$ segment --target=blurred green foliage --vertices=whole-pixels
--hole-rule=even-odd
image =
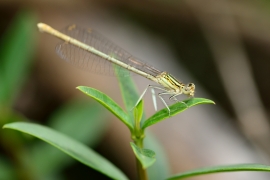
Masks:
[[[17,121],[25,121],[24,117],[17,113],[13,112],[12,106],[24,82],[27,78],[32,63],[36,45],[36,33],[33,28],[36,23],[36,17],[33,13],[26,11],[20,11],[15,17],[0,40],[0,126],[8,122]],[[0,139],[1,145],[6,152],[8,152],[13,162],[7,163],[8,159],[0,155],[1,173],[2,179],[11,179],[20,177],[24,179],[28,178],[28,173],[21,173],[24,171],[19,167],[28,167],[23,158],[24,152],[22,149],[22,139],[16,133],[4,131],[0,131]]]
[[[0,103],[2,107],[10,107],[24,82],[27,77],[30,68],[33,61],[33,56],[35,51],[36,43],[36,35],[37,33],[34,27],[36,26],[36,19],[35,15],[27,11],[22,12],[18,13],[14,20],[7,29],[5,34],[2,37],[0,43],[0,86],[1,84],[0,93]]]
[[[38,31],[36,27],[37,21],[36,14],[23,10],[17,14],[6,30],[4,35],[0,39],[0,123],[1,127],[5,124],[10,122],[25,121],[31,121],[18,112],[14,111],[12,108],[23,86],[30,74],[33,62],[37,44],[37,35]],[[4,154],[0,152],[0,179],[59,179],[64,178],[60,174],[62,170],[75,161],[58,150],[45,143],[37,142],[27,136],[22,136],[15,131],[0,130],[0,148],[3,149]],[[92,146],[96,145],[100,140],[106,129],[106,114],[101,113],[102,107],[89,101],[81,100],[74,100],[52,113],[51,118],[48,119],[49,126],[65,134],[69,135],[79,141]]]

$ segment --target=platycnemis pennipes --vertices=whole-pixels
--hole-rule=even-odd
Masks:
[[[87,70],[102,71],[99,69],[107,70],[103,67],[107,61],[108,64],[112,63],[121,67],[120,69],[113,73],[122,73],[121,69],[123,68],[140,75],[157,83],[162,87],[150,85],[145,89],[135,105],[136,106],[143,97],[149,87],[154,91],[155,88],[163,91],[157,95],[166,107],[170,116],[170,109],[165,101],[162,96],[168,94],[166,95],[171,95],[169,99],[177,101],[176,95],[185,94],[193,98],[195,91],[195,85],[192,83],[185,84],[179,81],[170,74],[165,71],[161,71],[151,66],[136,58],[121,48],[105,38],[101,35],[91,29],[83,29],[74,25],[72,25],[65,29],[66,30],[65,34],[58,31],[47,25],[43,23],[38,23],[38,27],[41,32],[45,32],[52,35],[58,37],[65,42],[57,46],[57,51],[60,56],[67,61],[77,66]],[[155,109],[157,109],[156,104],[154,102]],[[111,71],[109,68],[107,71]]]

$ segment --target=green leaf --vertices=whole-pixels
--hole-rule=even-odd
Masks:
[[[181,112],[193,106],[201,104],[216,104],[211,100],[210,100],[202,98],[190,98],[192,99],[188,99],[181,102],[176,103],[170,106],[169,105],[170,111],[170,116],[169,115],[167,107],[159,111],[145,121],[144,122],[142,126],[142,129],[144,129],[147,127],[157,123],[163,120],[176,115]]]
[[[207,174],[224,172],[228,172],[245,171],[266,171],[270,172],[270,166],[263,165],[259,164],[239,164],[235,165],[228,165],[211,167],[198,169],[189,171],[172,176],[166,179],[170,180],[181,179],[194,176]]]
[[[26,11],[22,11],[16,15],[15,19],[9,27],[1,40],[0,45],[0,75],[1,79],[0,83],[0,105],[11,106],[14,100],[29,72],[36,46],[36,17],[33,13]]]
[[[119,105],[108,96],[105,94],[93,88],[82,86],[77,87],[77,89],[78,89],[87,95],[93,98],[101,104],[110,111],[118,118],[131,130],[133,129],[133,124],[130,118]]]
[[[55,112],[49,120],[48,126],[79,141],[92,147],[98,143],[101,139],[107,127],[106,113],[102,113],[103,109],[101,105],[88,101],[75,99]],[[37,170],[39,175],[43,177],[50,175],[59,171],[74,161],[74,160],[48,144],[42,143],[38,143],[32,147],[31,152],[32,163],[35,164]],[[39,154],[45,154],[42,156]]]
[[[103,107],[99,104],[95,102],[77,99],[70,102],[56,111],[49,119],[49,126],[58,131],[68,135],[81,142],[89,144],[92,146],[97,144],[101,139],[107,128],[108,123],[107,119],[107,115],[104,111]],[[78,129],[80,131],[74,131],[74,129]]]
[[[137,102],[139,98],[137,91],[137,89],[132,79],[131,80],[131,76],[124,76],[120,74],[127,74],[131,73],[129,72],[125,69],[122,68],[121,71],[124,73],[116,73],[117,79],[118,77],[121,92],[123,100],[124,100],[125,108],[126,106],[127,111],[131,111],[133,109]],[[123,72],[126,71],[128,72]]]
[[[134,82],[131,77],[132,73],[128,71],[125,69],[121,68],[121,73],[116,73],[116,75],[118,79],[121,92],[124,103],[129,116],[132,123],[132,125],[134,121],[135,123],[134,114],[132,114],[132,110],[136,107],[135,106],[139,99],[139,97],[136,86],[135,86]],[[140,120],[142,123],[142,118],[143,120],[145,119],[145,115],[144,111],[140,111],[143,113]],[[116,70],[117,72],[118,68],[116,65]],[[127,74],[125,76],[121,75],[122,74]],[[138,106],[139,102],[137,105]],[[130,76],[127,76],[128,75]]]
[[[136,107],[135,107],[133,111],[134,113],[134,118],[136,123],[140,124],[140,122],[142,118],[143,114],[143,110],[144,106],[143,104],[143,100],[140,100],[140,101]]]
[[[155,152],[151,150],[147,149],[142,149],[137,146],[137,145],[132,142],[130,144],[133,150],[133,151],[137,158],[141,163],[144,169],[145,169],[151,166],[156,160],[155,156]]]
[[[13,123],[5,125],[4,128],[14,129],[34,136],[54,146],[67,154],[75,159],[88,166],[114,179],[128,179],[120,170],[107,160],[86,146],[60,133],[47,127],[31,123],[19,122],[15,122],[17,123]],[[79,132],[79,129],[75,130]]]

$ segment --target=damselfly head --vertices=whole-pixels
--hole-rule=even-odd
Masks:
[[[189,95],[187,96],[193,97],[195,92],[195,84],[191,83],[188,83],[182,90],[184,94]]]

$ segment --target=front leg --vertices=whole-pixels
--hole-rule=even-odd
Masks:
[[[181,101],[180,101],[175,97],[182,94],[182,92],[181,92],[177,94],[175,94],[168,99],[173,100],[174,100],[174,101],[183,103],[188,109],[189,107],[185,102]]]
[[[155,96],[155,92],[154,89],[158,89],[164,91],[168,92],[167,91],[167,90],[161,87],[150,85],[147,86],[147,87],[143,92],[137,101],[135,105],[131,110],[135,108],[144,96],[148,89],[151,88],[153,102],[155,110],[156,112],[157,110],[157,105]]]

